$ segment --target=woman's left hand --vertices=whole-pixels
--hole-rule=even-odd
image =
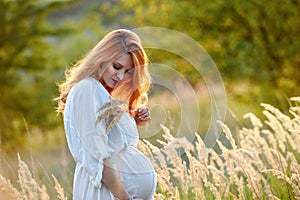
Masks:
[[[136,111],[135,114],[134,118],[136,122],[137,125],[139,126],[143,125],[151,119],[150,114],[150,112],[148,108],[144,106],[139,106]]]

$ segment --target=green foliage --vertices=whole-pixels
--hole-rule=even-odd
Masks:
[[[279,0],[268,2],[258,0],[242,1],[238,0],[228,1],[219,0],[215,1],[207,1],[201,0],[193,1],[155,0],[151,1],[129,0],[123,0],[118,3],[107,3],[102,6],[101,10],[105,18],[119,23],[121,22],[126,26],[142,27],[147,26],[153,26],[169,28],[186,34],[197,41],[208,51],[220,70],[226,83],[228,91],[230,91],[240,84],[244,85],[245,80],[247,85],[246,93],[235,93],[231,94],[242,98],[238,100],[246,103],[267,101],[283,107],[289,107],[284,102],[283,96],[289,96],[298,95],[297,85],[300,81],[300,76],[296,76],[300,62],[300,37],[299,39],[300,25],[299,21],[300,15],[300,5],[299,1],[288,0],[283,2]],[[190,69],[172,57],[153,54],[155,60],[157,58],[161,61],[168,62],[173,61],[175,68],[186,75],[190,75]],[[199,76],[190,77],[192,83],[198,82]],[[258,90],[252,90],[253,87]]]
[[[75,1],[34,1],[22,0],[14,1],[0,0],[0,21],[1,25],[0,36],[0,68],[1,72],[0,83],[0,91],[2,96],[0,100],[0,130],[2,143],[19,139],[20,143],[23,143],[22,135],[26,134],[24,119],[31,125],[45,128],[53,126],[58,120],[58,118],[53,121],[54,105],[52,101],[55,89],[55,74],[62,63],[62,59],[53,53],[56,49],[52,40],[56,37],[65,35],[74,30],[69,26],[57,26],[49,24],[46,19],[49,14],[55,9],[62,8],[74,2]]]
[[[24,120],[32,128],[49,129],[60,123],[61,118],[57,117],[54,111],[55,104],[52,100],[58,94],[55,82],[59,82],[63,77],[63,71],[87,52],[103,35],[103,25],[110,29],[122,27],[128,28],[152,26],[164,27],[179,31],[193,38],[207,50],[217,65],[224,80],[232,109],[237,115],[257,109],[254,105],[263,102],[269,102],[280,108],[286,108],[288,103],[285,97],[298,95],[296,86],[300,81],[300,76],[297,76],[297,69],[300,63],[300,39],[298,35],[300,31],[300,2],[291,0],[264,2],[259,0],[239,1],[240,0],[225,1],[221,0],[211,1],[198,0],[194,1],[165,0],[161,1],[155,0],[150,1],[138,0],[103,1],[85,1],[81,0],[63,1],[21,0],[12,1],[8,0],[0,0],[0,22],[1,26],[0,33],[0,91],[2,96],[0,100],[0,130],[2,143],[20,138],[19,144],[23,141],[22,136],[26,131]],[[159,63],[174,67],[194,85],[202,81],[202,78],[189,63],[179,56],[159,50],[152,50],[147,52],[153,63]]]
[[[0,83],[0,91],[2,96],[0,100],[0,127],[1,141],[3,149],[10,149],[27,144],[24,138],[28,132],[27,128],[45,133],[62,125],[61,118],[57,116],[55,111],[56,103],[52,100],[58,96],[57,83],[61,82],[64,77],[64,70],[69,67],[83,56],[104,34],[99,16],[95,11],[101,2],[95,2],[75,0],[57,1],[29,0],[22,0],[14,1],[0,0],[0,4],[1,16],[0,21],[1,25],[0,36],[0,68],[1,72]]]

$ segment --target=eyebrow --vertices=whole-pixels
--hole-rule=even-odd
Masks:
[[[116,65],[123,67],[121,68],[125,68],[123,65],[116,61],[113,63],[118,64]],[[132,67],[128,69],[126,70],[131,70],[135,68],[132,66]]]
[[[124,68],[125,68],[123,65],[116,61],[116,62],[113,63],[116,64],[121,67]]]

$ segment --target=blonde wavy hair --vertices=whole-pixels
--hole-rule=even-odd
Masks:
[[[129,111],[133,111],[141,104],[145,104],[147,101],[147,93],[150,87],[151,79],[148,69],[149,60],[141,44],[140,38],[132,31],[124,29],[118,29],[107,34],[84,58],[80,60],[72,67],[68,69],[65,74],[66,79],[59,87],[60,96],[54,100],[58,101],[57,113],[63,113],[64,111],[65,105],[70,89],[79,81],[87,77],[91,77],[100,81],[103,73],[106,68],[121,56],[127,53],[131,56],[133,62],[134,72],[131,78],[125,81],[120,84],[110,92],[113,97],[127,102],[129,107]]]

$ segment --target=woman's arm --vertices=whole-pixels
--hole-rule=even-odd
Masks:
[[[129,200],[130,198],[129,194],[127,192],[124,187],[116,170],[113,168],[109,158],[105,159],[104,160],[104,166],[102,176],[102,181],[105,186],[111,191],[114,196],[121,200]]]

